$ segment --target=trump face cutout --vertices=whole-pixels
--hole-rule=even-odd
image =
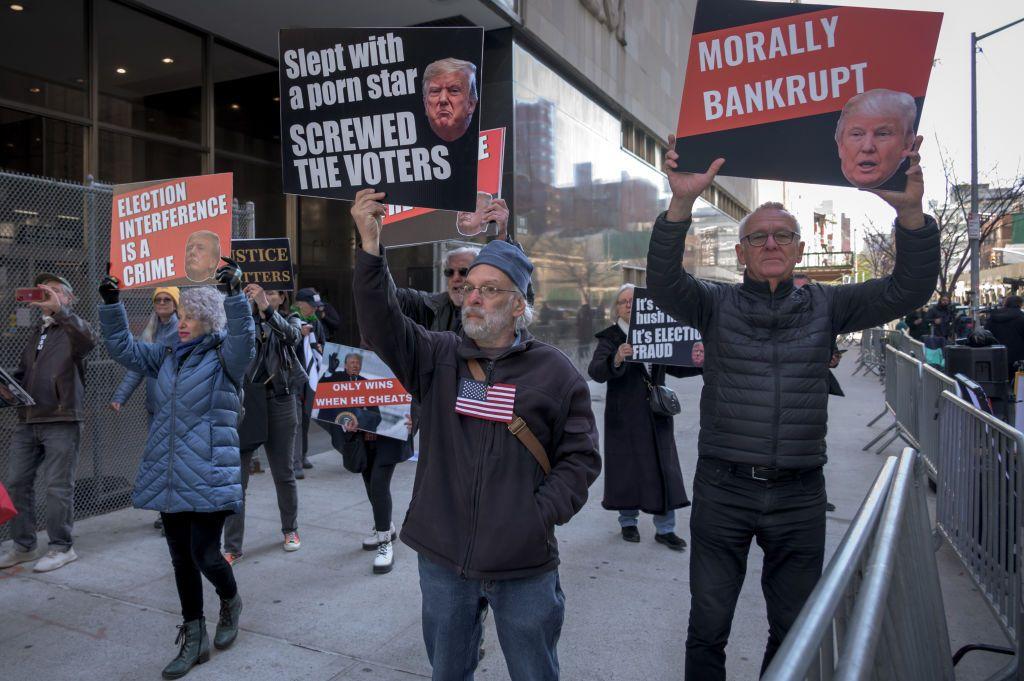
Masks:
[[[905,152],[912,148],[915,138],[916,104],[910,95],[889,90],[877,89],[857,95],[846,104],[840,117],[835,136],[843,176],[854,186],[863,189],[878,188],[894,175],[903,161]]]
[[[463,136],[469,129],[478,99],[476,83],[476,66],[469,62],[452,58],[448,58],[431,63],[425,70],[423,78],[423,95],[426,114],[431,130],[444,142],[454,142]]]

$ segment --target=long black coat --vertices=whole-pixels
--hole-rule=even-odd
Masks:
[[[619,346],[627,341],[626,335],[616,323],[596,334],[598,341],[588,372],[592,379],[607,386],[604,420],[604,458],[605,466],[603,507],[610,510],[641,510],[648,513],[659,514],[690,505],[680,467],[675,443],[672,417],[657,416],[651,411],[648,400],[650,376],[642,363],[625,362],[618,368],[614,368],[614,357]],[[690,376],[698,374],[699,370],[680,367],[667,367],[654,373],[664,376],[664,369],[674,376]]]

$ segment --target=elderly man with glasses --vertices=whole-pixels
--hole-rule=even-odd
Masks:
[[[352,211],[363,244],[356,257],[353,286],[360,332],[421,405],[421,452],[411,501],[400,539],[419,554],[423,636],[435,680],[472,679],[478,662],[483,608],[489,603],[512,681],[551,681],[559,677],[557,646],[564,615],[565,597],[560,588],[558,547],[553,527],[567,522],[581,509],[600,470],[597,429],[586,381],[563,352],[531,337],[527,329],[533,312],[525,297],[534,266],[518,247],[497,239],[484,247],[469,267],[462,288],[462,334],[430,331],[403,316],[379,243],[384,194],[365,189],[357,194]]]
[[[746,568],[751,539],[765,551],[761,585],[766,600],[769,634],[761,670],[765,670],[820,576],[824,553],[826,498],[824,481],[829,367],[834,336],[882,324],[923,305],[932,294],[939,271],[939,240],[936,222],[922,211],[923,184],[918,139],[904,155],[910,163],[905,191],[871,190],[896,210],[894,233],[896,256],[892,275],[862,283],[837,286],[793,286],[793,271],[804,251],[798,220],[779,203],[764,204],[741,221],[736,254],[745,271],[740,285],[699,280],[682,269],[681,261],[694,203],[726,162],[718,158],[704,174],[677,173],[678,155],[670,150],[665,161],[672,195],[669,207],[655,222],[648,255],[648,290],[658,306],[681,323],[698,328],[705,343],[704,382],[691,522],[690,588],[691,604],[685,663],[687,680],[713,681],[725,678],[725,648]]]

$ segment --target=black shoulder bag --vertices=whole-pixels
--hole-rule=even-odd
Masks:
[[[649,389],[649,403],[652,411],[655,415],[669,417],[675,416],[681,412],[681,406],[675,392],[663,384],[664,378],[667,371],[663,365],[652,365],[652,379],[648,380],[645,374],[644,379]]]

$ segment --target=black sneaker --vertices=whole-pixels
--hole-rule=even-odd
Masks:
[[[315,466],[310,462],[308,458],[303,458],[302,461],[302,465],[301,463],[303,469],[311,469]]]
[[[835,505],[830,502],[826,502],[826,511],[829,512],[834,512],[837,510],[836,509]]]
[[[625,541],[633,543],[638,543],[641,541],[639,532],[636,526],[626,526],[621,529],[622,536]]]
[[[687,546],[686,541],[679,537],[675,533],[671,532],[670,533],[660,534],[656,534],[655,538],[656,542],[666,545],[669,548],[676,551],[683,551]]]
[[[294,472],[294,476],[295,478],[300,480],[305,479],[305,474],[303,470],[299,469]]]

